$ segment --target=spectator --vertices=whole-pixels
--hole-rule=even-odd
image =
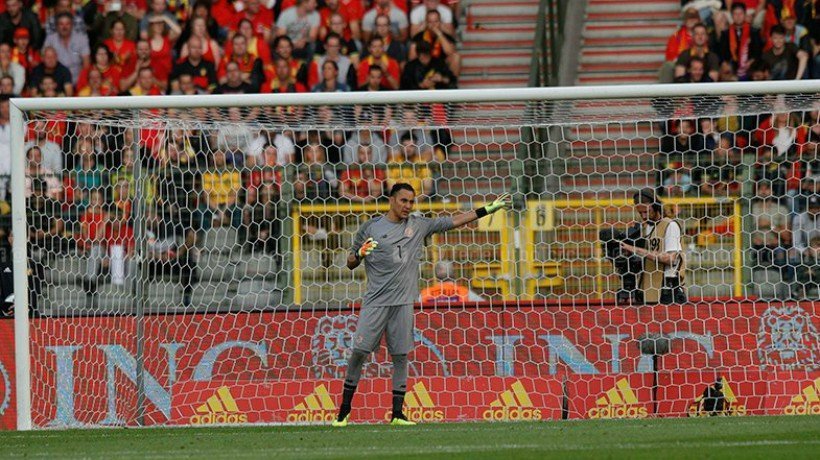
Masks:
[[[55,257],[61,248],[61,241],[65,227],[61,214],[61,205],[59,201],[49,198],[46,194],[46,184],[39,180],[34,180],[32,184],[32,196],[27,200],[26,213],[26,221],[28,225],[28,239],[30,247],[29,260],[32,272],[31,279],[30,308],[36,313],[38,309],[38,303],[47,271],[51,261],[50,257]],[[2,117],[2,110],[0,110],[0,117]]]
[[[683,24],[676,32],[671,35],[667,41],[664,63],[659,71],[659,81],[662,83],[670,83],[674,81],[674,69],[678,56],[683,52],[691,47],[692,41],[692,33],[694,26],[700,23],[700,16],[696,9],[691,7],[684,10],[683,20]]]
[[[315,44],[318,37],[319,28],[321,21],[319,13],[316,10],[316,0],[296,0],[296,6],[283,10],[276,22],[276,36],[287,36],[291,39],[293,46],[293,55],[300,58],[307,59],[311,59],[315,49]]]
[[[105,207],[105,199],[101,189],[91,190],[88,207],[83,211],[80,221],[80,233],[76,242],[78,251],[86,257],[86,270],[83,279],[83,289],[87,297],[93,304],[99,282],[100,266],[105,254],[105,236],[108,223],[108,211]]]
[[[170,87],[174,90],[179,90],[179,76],[183,74],[187,74],[192,76],[194,85],[199,88],[210,93],[217,85],[216,71],[213,63],[203,59],[203,52],[202,41],[198,36],[193,36],[187,43],[188,56],[175,64],[170,76]]]
[[[732,23],[727,30],[721,34],[720,43],[722,65],[728,67],[732,73],[742,80],[746,80],[749,67],[755,60],[759,59],[762,47],[759,30],[753,27],[747,20],[746,6],[742,3],[734,2],[731,8]]]
[[[46,187],[45,193],[49,198],[62,199],[62,182],[61,171],[54,171],[46,167],[43,163],[43,154],[39,147],[35,145],[26,150],[26,199],[32,195],[32,185],[33,181],[38,180],[42,181]]]
[[[14,46],[12,50],[12,61],[21,65],[27,72],[31,72],[42,60],[40,53],[38,50],[31,46],[30,33],[27,29],[19,28],[14,31]]]
[[[35,48],[40,48],[44,39],[44,32],[38,17],[31,11],[29,7],[25,7],[22,0],[5,0],[6,11],[0,15],[0,42],[9,44],[13,44],[13,36],[18,29],[26,30],[30,33],[31,45]]]
[[[793,245],[790,254],[790,258],[795,265],[801,265],[804,257],[810,256],[812,250],[809,243],[815,238],[820,236],[820,195],[813,195],[808,198],[807,209],[794,217],[792,228]]]
[[[19,95],[22,94],[23,89],[25,86],[26,71],[21,65],[12,61],[12,51],[11,46],[5,43],[0,43],[0,76],[10,76],[14,81],[13,90],[13,94]]]
[[[273,38],[271,27],[275,24],[273,12],[267,7],[262,5],[261,0],[247,0],[245,3],[245,9],[239,15],[240,20],[245,19],[249,20],[252,26],[253,32],[265,42],[270,42]]]
[[[736,179],[740,177],[741,161],[740,152],[733,145],[732,136],[721,136],[719,146],[712,151],[712,160],[708,166],[706,166],[700,188],[702,195],[720,197],[733,196],[739,194],[739,184]]]
[[[441,21],[440,16],[437,10],[430,10],[427,14],[425,22],[419,33],[413,37],[413,42],[410,46],[409,59],[414,60],[417,56],[417,44],[423,41],[430,45],[430,54],[433,59],[444,61],[447,65],[451,72],[456,78],[460,73],[461,59],[459,54],[456,51],[455,42],[455,38],[443,31],[441,27]]]
[[[147,217],[146,242],[147,249],[145,269],[150,279],[156,279],[169,276],[177,279],[183,285],[183,307],[189,307],[191,303],[194,284],[199,281],[199,271],[197,265],[196,243],[202,224],[197,218],[197,214],[188,205],[180,209],[180,219],[163,219],[157,211],[152,211]]]
[[[327,36],[325,47],[325,55],[315,57],[311,63],[308,70],[308,82],[312,87],[319,83],[320,77],[319,73],[325,62],[333,61],[338,69],[338,83],[349,87],[354,87],[356,82],[356,76],[355,67],[347,56],[340,53],[341,47],[341,37],[335,33],[331,33]]]
[[[198,38],[202,49],[201,59],[214,65],[215,66],[221,62],[223,55],[222,50],[218,42],[210,36],[208,32],[206,19],[201,17],[195,17],[191,23],[191,35],[187,42],[182,47],[180,53],[180,60],[183,60],[191,54],[190,45],[192,38]]]
[[[384,46],[386,49],[386,54],[397,61],[402,69],[406,63],[408,58],[408,52],[407,45],[402,41],[395,40],[390,31],[391,27],[390,18],[386,15],[377,15],[375,22],[375,36],[380,36],[384,41]]]
[[[356,105],[354,108],[354,115],[357,122],[362,124],[387,125],[391,121],[392,115],[392,109],[390,105],[379,105],[370,104],[366,105]],[[384,72],[381,67],[374,66],[369,69],[367,82],[363,86],[359,87],[359,91],[385,91],[389,89],[381,85],[384,78]]]
[[[789,8],[784,8],[781,17],[781,25],[783,26],[785,38],[788,43],[793,43],[800,49],[808,51],[810,50],[810,38],[808,29],[804,26],[797,23],[797,18],[794,11]],[[767,48],[771,46],[770,42],[767,47]]]
[[[248,94],[258,92],[258,87],[254,86],[243,79],[244,74],[240,69],[239,64],[235,61],[230,61],[226,64],[224,74],[225,72],[224,82],[218,86],[214,92],[214,94]]]
[[[225,29],[221,28],[217,21],[211,16],[211,7],[208,0],[196,0],[193,9],[191,17],[186,23],[177,42],[178,47],[187,42],[192,35],[194,24],[194,19],[201,19],[205,22],[206,35],[214,39],[219,43],[224,43],[228,35]]]
[[[453,262],[445,260],[441,260],[435,263],[434,272],[437,282],[427,287],[421,291],[419,299],[420,303],[427,303],[450,302],[458,303],[469,302],[481,302],[486,300],[466,286],[457,282]]]
[[[167,3],[162,0],[150,0],[150,8],[140,20],[140,38],[145,39],[149,39],[149,27],[151,22],[156,21],[162,21],[167,27],[170,41],[174,41],[181,35],[181,29],[177,20],[174,15],[167,11]]]
[[[419,56],[407,64],[402,75],[401,82],[401,89],[408,90],[429,89],[451,89],[456,88],[456,79],[444,62],[440,60],[433,59],[431,53],[431,48],[428,42],[423,41],[416,44],[416,52]]]
[[[44,46],[53,48],[57,54],[59,62],[66,66],[71,73],[72,83],[76,83],[79,77],[82,68],[88,66],[90,62],[90,53],[88,37],[84,31],[76,30],[74,24],[71,14],[63,12],[57,15],[56,22],[56,32],[52,34],[47,35]]]
[[[771,80],[771,77],[769,65],[763,60],[757,60],[749,66],[748,72],[749,74],[749,79],[752,81],[766,81]]]
[[[353,164],[357,158],[359,146],[373,146],[370,152],[371,161],[377,164],[386,163],[387,159],[386,148],[384,141],[379,133],[368,129],[359,129],[349,136],[342,151],[342,161],[346,164]]]
[[[246,84],[251,89],[246,92],[254,92],[258,91],[265,79],[262,60],[256,55],[249,53],[248,48],[247,40],[245,36],[240,34],[235,34],[231,40],[232,45],[229,53],[226,54],[221,63],[218,70],[217,75],[221,84],[225,84],[228,79],[227,70],[227,65],[230,61],[235,63],[240,76],[240,80]]]
[[[163,94],[156,82],[153,71],[151,67],[144,67],[139,70],[137,81],[128,91],[130,95],[136,96],[145,95],[159,95]]]
[[[802,152],[802,146],[806,143],[808,135],[808,129],[801,122],[799,116],[795,113],[780,112],[769,117],[765,117],[758,128],[753,134],[753,138],[757,145],[769,145],[774,147],[774,158],[799,156]]]
[[[84,5],[80,2],[75,2],[72,0],[57,0],[51,10],[47,12],[44,27],[46,34],[46,39],[50,35],[58,33],[58,21],[60,15],[67,15],[72,19],[73,29],[77,32],[81,32],[87,36],[88,29],[85,20],[86,14],[92,14],[96,8],[95,5],[87,3]]]
[[[10,76],[6,75],[1,77],[0,78],[0,95],[8,95],[13,97],[18,95],[14,90],[14,79]],[[2,242],[1,238],[0,242]]]
[[[421,4],[412,9],[410,16],[410,35],[414,36],[424,30],[427,19],[427,14],[431,11],[437,11],[439,14],[441,31],[449,35],[454,34],[455,30],[454,26],[453,13],[451,9],[441,4],[441,0],[424,0]]]
[[[696,56],[690,58],[684,75],[676,78],[676,82],[681,83],[706,83],[715,81],[709,75],[706,71],[706,62],[701,58]]]
[[[121,89],[122,77],[122,73],[121,68],[113,63],[113,54],[106,45],[100,44],[95,47],[93,61],[87,66],[83,68],[77,80],[76,87],[79,90],[87,86],[88,80],[88,73],[91,68],[98,70],[102,75],[103,79],[107,82],[109,87],[114,89],[114,93],[118,93]]]
[[[407,135],[401,139],[401,144],[394,149],[388,162],[388,172],[387,187],[391,189],[394,184],[402,182],[410,184],[418,193],[417,197],[427,198],[431,196],[434,192],[434,182],[432,173],[426,161],[421,157],[418,147],[413,140],[411,136]]]
[[[281,58],[286,60],[291,71],[291,78],[303,85],[307,85],[307,66],[304,61],[293,56],[293,44],[291,40],[288,36],[279,36],[274,42],[275,57]]]
[[[113,199],[111,208],[113,212],[126,221],[127,221],[131,218],[132,204],[132,199],[131,184],[128,178],[124,177],[117,177],[116,180],[111,180],[111,183],[113,191]]]
[[[202,174],[202,188],[207,198],[208,205],[214,216],[212,222],[214,226],[228,225],[231,221],[231,214],[237,201],[242,182],[240,172],[235,168],[227,164],[225,151],[217,150],[213,154],[213,166]]]
[[[9,95],[0,95],[0,201],[6,201],[8,188],[10,183],[11,169],[11,136],[9,99]]]
[[[717,54],[709,50],[708,43],[708,34],[705,24],[699,23],[693,29],[693,37],[692,46],[680,54],[676,62],[675,71],[675,77],[676,81],[685,77],[690,60],[695,57],[702,59],[705,64],[705,69],[708,76],[712,81],[717,81],[719,77],[720,59]]]
[[[753,280],[758,290],[758,295],[765,298],[769,297],[781,300],[787,299],[789,295],[789,283],[794,279],[794,269],[789,265],[788,249],[791,238],[788,226],[789,209],[780,203],[772,194],[772,184],[767,181],[759,181],[757,185],[755,197],[750,210],[754,224],[751,243]],[[771,295],[767,295],[762,288],[767,285],[772,286],[774,291]]]
[[[255,33],[251,21],[244,19],[238,23],[237,30],[238,28],[237,34],[245,37],[246,39],[248,54],[254,55],[261,59],[264,65],[270,64],[272,59],[272,54],[269,45]],[[233,51],[229,48],[232,46],[232,41],[229,41],[227,46],[226,53],[229,54]]]
[[[109,221],[106,230],[105,237],[106,257],[102,261],[102,265],[103,269],[107,269],[110,275],[110,280],[113,285],[121,285],[125,284],[125,279],[129,271],[129,266],[134,254],[135,245],[133,228],[129,224],[128,218],[124,215],[118,212],[113,212],[109,217]]]
[[[124,5],[120,2],[105,2],[104,14],[95,14],[92,30],[95,36],[100,40],[107,42],[115,35],[115,24],[119,23],[122,27],[122,40],[134,44],[140,37],[139,21],[138,17],[143,14],[137,10],[135,3],[129,2]],[[107,43],[116,54],[116,48]]]
[[[236,7],[233,0],[213,0],[211,3],[210,14],[224,32],[235,28],[240,18]]]
[[[244,250],[261,251],[268,254],[279,255],[278,244],[281,235],[281,225],[278,213],[278,205],[279,195],[274,182],[263,182],[260,186],[249,190],[247,202],[243,209],[243,224],[239,232],[246,232],[244,240]]]
[[[37,96],[42,97],[66,97],[67,95],[61,91],[55,79],[51,75],[47,75],[42,78],[42,80],[36,91]]]
[[[104,171],[97,166],[97,160],[95,154],[91,153],[82,153],[71,175],[75,194],[79,194],[82,198],[83,205],[88,205],[90,193],[95,190],[100,189],[104,186]],[[80,141],[80,146],[84,143]]]
[[[307,90],[293,75],[293,68],[287,59],[281,58],[277,58],[274,62],[275,73],[265,84],[262,90],[265,93],[285,93],[306,92]]]
[[[762,60],[771,68],[771,80],[797,80],[802,79],[807,67],[809,55],[804,50],[800,49],[794,43],[786,42],[785,31],[782,26],[777,25],[771,28],[770,37],[772,45],[771,49],[763,53]]]
[[[372,160],[371,150],[374,149],[372,145],[368,146],[359,146],[357,150],[357,162],[350,165],[341,172],[339,183],[339,196],[354,202],[371,202],[383,196],[386,177],[384,169],[378,167]]]
[[[327,163],[324,149],[321,145],[313,144],[307,144],[302,151],[302,164],[299,166],[295,183],[293,185],[294,197],[298,200],[313,200],[329,198],[337,186],[338,181],[332,167]]]
[[[110,37],[103,42],[106,47],[110,50],[113,56],[113,65],[118,66],[123,76],[131,75],[136,69],[137,60],[136,47],[136,43],[126,37],[126,27],[122,20],[117,19],[113,21],[110,27],[111,32]]]
[[[810,241],[809,247],[803,258],[803,263],[797,267],[797,280],[795,298],[809,300],[820,298],[820,236],[815,236]]]
[[[324,43],[329,33],[334,32],[331,28],[331,23],[334,15],[338,14],[343,24],[340,36],[345,40],[361,40],[361,20],[364,13],[361,2],[356,0],[325,0],[325,6],[319,9],[320,18],[319,41]]]
[[[664,195],[668,197],[681,197],[687,195],[693,188],[693,180],[689,170],[681,163],[672,163],[667,173],[663,183]]]
[[[147,42],[149,46],[148,55],[151,67],[154,69],[155,75],[158,80],[158,85],[165,90],[168,88],[169,80],[174,65],[173,52],[170,36],[168,34],[167,24],[159,18],[155,18],[149,22],[149,30]],[[139,41],[137,45],[138,63],[136,67],[138,69],[144,66],[145,53],[140,51],[141,46]]]
[[[384,77],[383,76],[382,86],[394,90],[399,89],[400,81],[400,69],[398,62],[386,55],[384,51],[384,41],[381,37],[373,36],[370,40],[368,45],[369,55],[361,60],[358,69],[358,86],[364,85],[368,77],[369,69],[373,66],[377,66],[382,68]]]
[[[339,77],[339,68],[337,62],[330,60],[326,60],[322,66],[322,81],[312,88],[312,92],[346,92],[351,91],[345,83],[339,83],[338,79]]]
[[[360,47],[360,42],[353,38],[345,38],[344,34],[346,22],[341,14],[335,13],[330,16],[329,23],[329,30],[328,34],[333,33],[342,38],[339,53],[349,58],[354,67],[358,65],[360,57],[359,54]],[[317,54],[324,54],[328,51],[324,47],[324,42],[320,41],[317,45]]]
[[[408,22],[407,15],[393,4],[391,0],[375,0],[373,8],[363,15],[362,23],[363,39],[369,41],[375,29],[375,20],[378,15],[383,14],[389,17],[392,28],[391,32],[394,38],[401,41],[405,41],[408,37]]]

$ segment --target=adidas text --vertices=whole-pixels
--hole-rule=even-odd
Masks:
[[[633,406],[610,406],[606,407],[597,407],[591,408],[588,412],[589,418],[596,419],[625,418],[644,418],[648,416],[648,412],[645,407]]]
[[[288,414],[287,419],[288,422],[330,422],[336,419],[336,415],[335,411],[317,410],[308,410],[304,411],[295,411]]]
[[[222,424],[248,423],[247,415],[243,414],[217,413],[211,413],[213,414],[193,415],[188,421],[193,425]]]
[[[482,416],[486,420],[507,420],[511,421],[518,420],[540,420],[542,417],[541,410],[528,408],[513,408],[503,407],[501,408],[496,408],[485,410]]]
[[[790,404],[784,408],[784,414],[789,415],[820,415],[820,402],[806,402],[802,404],[796,404],[794,403]]]
[[[412,408],[408,409],[404,409],[404,414],[407,418],[409,420],[416,422],[431,422],[444,420],[444,413],[442,410],[438,410],[423,408]],[[392,410],[387,410],[384,415],[384,420],[389,421],[392,419]]]

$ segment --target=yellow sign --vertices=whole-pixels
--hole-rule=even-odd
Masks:
[[[294,407],[287,417],[287,422],[329,422],[335,419],[337,409],[331,398],[325,384],[321,384],[314,389],[313,393],[309,395],[299,404]]]
[[[506,421],[527,420],[540,420],[542,417],[541,410],[533,408],[533,404],[527,392],[520,381],[520,379],[510,385],[510,389],[501,393],[498,399],[490,403],[490,408],[483,413],[484,420],[502,420]]]
[[[590,418],[596,419],[599,418],[603,419],[616,418],[645,418],[648,414],[646,407],[638,406],[640,403],[632,388],[627,378],[622,378],[616,382],[615,386],[609,390],[601,397],[596,400],[596,407],[590,408],[587,414]]]
[[[791,415],[803,415],[807,414],[816,415],[820,415],[820,376],[814,382],[805,387],[800,394],[793,397],[788,405],[784,409],[784,414]]]
[[[227,386],[223,386],[218,389],[215,394],[208,398],[205,403],[196,408],[196,414],[189,419],[190,423],[195,425],[212,424],[247,423],[247,415],[239,412],[236,402]]]
[[[721,415],[744,416],[747,412],[746,406],[738,403],[737,397],[725,377],[721,377],[721,381],[723,394],[725,401],[725,405]],[[695,399],[695,401],[689,406],[689,417],[713,415],[707,411],[704,411],[702,407],[703,395],[701,395]]]
[[[406,409],[404,413],[409,420],[419,422],[442,421],[444,418],[444,411],[436,409],[436,405],[433,401],[426,387],[423,382],[419,382],[414,385],[412,390],[408,392],[405,397],[405,403]],[[389,421],[392,417],[392,410],[385,413],[384,419]]]

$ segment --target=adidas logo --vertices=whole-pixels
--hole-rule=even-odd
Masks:
[[[747,410],[746,406],[738,403],[738,399],[728,381],[723,377],[721,377],[721,387],[725,403],[724,408],[720,415],[742,416],[746,415]],[[689,407],[689,416],[692,417],[714,415],[708,411],[703,409],[702,404],[704,398],[702,394],[697,397]]]
[[[820,415],[820,376],[814,382],[805,387],[800,394],[793,397],[789,405],[784,408],[784,414],[791,415],[803,415],[805,414]]]
[[[510,385],[509,389],[500,394],[499,398],[494,401],[490,404],[490,409],[486,410],[481,416],[486,420],[503,420],[507,421],[524,420],[540,420],[542,416],[541,410],[534,408],[531,399],[519,380]]]
[[[287,417],[287,422],[329,422],[335,420],[337,409],[330,396],[326,386],[321,384],[314,389],[313,393],[305,397],[304,401],[294,407]]]
[[[227,386],[222,386],[217,390],[215,394],[208,398],[206,402],[195,409],[196,414],[190,417],[189,422],[194,425],[215,424],[247,423],[247,415],[239,412],[236,402]]]
[[[413,386],[412,390],[406,393],[405,398],[405,407],[404,414],[410,420],[418,422],[442,421],[445,413],[441,410],[436,410],[435,405],[426,387],[423,382],[418,382]],[[384,415],[384,419],[388,421],[392,418],[392,410],[388,410]]]
[[[626,418],[646,418],[648,414],[646,407],[635,406],[640,403],[631,387],[627,378],[622,378],[616,382],[614,387],[609,390],[601,397],[596,400],[596,407],[591,408],[587,413],[588,417],[593,419]]]

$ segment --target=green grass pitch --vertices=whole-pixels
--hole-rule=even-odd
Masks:
[[[676,458],[783,458],[791,460],[801,458],[820,458],[820,416],[792,417],[721,417],[689,419],[607,420],[502,423],[426,424],[413,427],[392,427],[385,425],[360,425],[339,429],[323,426],[298,426],[114,429],[19,432],[0,432],[0,458],[187,458],[218,459],[269,458],[279,460],[293,458],[309,459],[318,458],[469,458],[649,458],[666,460]]]

